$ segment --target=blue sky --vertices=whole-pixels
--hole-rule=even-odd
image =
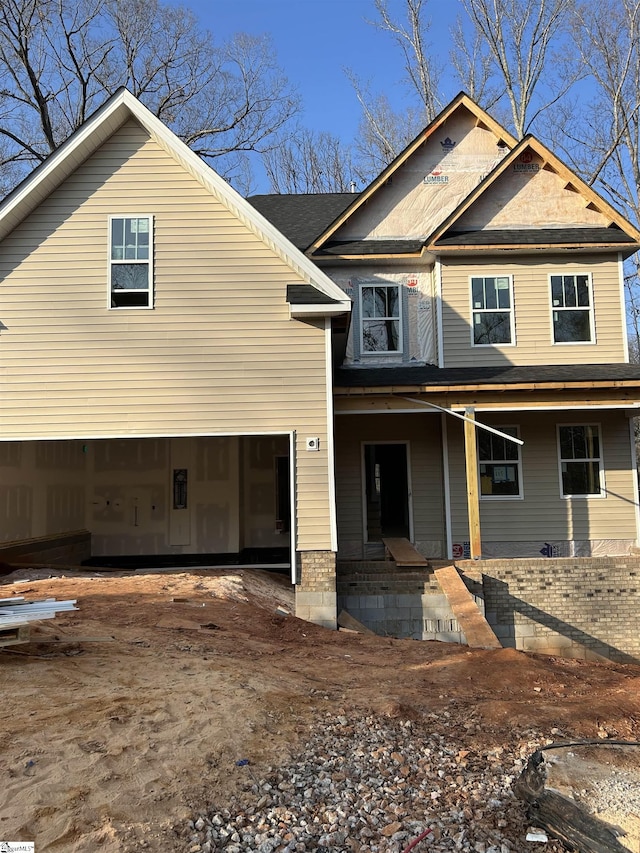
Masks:
[[[182,0],[183,4],[193,10],[205,28],[212,32],[217,42],[224,42],[237,31],[256,35],[266,33],[271,35],[280,67],[300,92],[305,110],[301,121],[313,130],[326,130],[350,142],[355,136],[360,116],[360,109],[350,83],[343,72],[346,67],[352,69],[359,78],[371,84],[372,91],[385,92],[394,104],[402,104],[403,91],[401,60],[389,34],[382,33],[365,21],[377,18],[373,0]],[[445,55],[448,51],[449,31],[460,9],[457,0],[434,0],[430,3],[431,35],[435,48]],[[404,0],[389,0],[395,18],[404,14]],[[458,92],[454,85],[446,95],[447,100]]]

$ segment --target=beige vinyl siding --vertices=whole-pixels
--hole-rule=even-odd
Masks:
[[[501,541],[508,542],[565,540],[636,539],[633,480],[628,419],[623,412],[593,410],[585,411],[535,413],[513,412],[500,415],[478,413],[477,419],[492,426],[519,426],[524,445],[521,449],[522,463],[521,469],[524,499],[480,500],[481,532],[483,541]],[[600,424],[607,496],[588,498],[561,498],[560,493],[557,436],[557,424],[580,424],[593,423]],[[451,482],[453,542],[468,540],[466,487],[462,428],[450,420],[448,424]]]
[[[36,438],[297,432],[299,548],[324,549],[330,546],[327,441],[327,386],[324,320],[290,320],[285,286],[303,280],[133,121],[127,123],[3,241],[0,268],[2,387],[1,438]],[[108,216],[113,214],[154,216],[154,309],[108,310]],[[308,436],[320,436],[320,452],[306,453],[303,440]]]
[[[442,314],[445,367],[554,364],[623,362],[625,358],[624,339],[625,321],[622,315],[618,256],[581,255],[579,259],[571,260],[561,256],[540,258],[524,256],[516,263],[497,258],[470,260],[457,258],[442,260]],[[515,345],[472,346],[471,319],[470,277],[474,276],[513,275],[513,303],[515,314]],[[560,274],[591,273],[596,342],[592,344],[553,344],[549,275]]]
[[[413,511],[414,539],[419,546],[424,542],[428,548],[444,547],[444,520],[442,488],[440,417],[431,413],[423,415],[370,414],[336,416],[336,482],[339,555],[345,558],[363,557],[363,514],[362,443],[391,442],[408,442]],[[430,552],[429,556],[442,556]]]

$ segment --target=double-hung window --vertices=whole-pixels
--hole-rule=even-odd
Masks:
[[[114,216],[110,218],[109,249],[109,287],[111,308],[148,308],[153,307],[152,235],[153,221],[151,216]]]
[[[588,424],[584,425],[558,425],[558,437],[561,492],[562,497],[604,495],[600,431],[598,425]]]
[[[591,280],[589,274],[581,274],[561,275],[550,275],[553,333],[553,343],[592,343],[594,339]]]
[[[361,350],[363,354],[372,353],[396,353],[402,351],[402,332],[400,286],[393,284],[362,284],[360,293],[361,324]]]
[[[495,434],[479,429],[478,434],[478,455],[480,482],[480,490],[482,498],[523,498],[522,487],[520,446],[514,442]],[[518,438],[518,428],[514,426],[499,426],[499,430],[504,433]]]
[[[471,281],[472,315],[472,340],[474,346],[483,346],[514,343],[514,330],[512,296],[512,285],[510,276],[472,276]]]

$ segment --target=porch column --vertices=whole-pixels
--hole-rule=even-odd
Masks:
[[[475,411],[473,407],[467,407],[464,412],[467,419],[464,423],[465,459],[468,511],[470,550],[471,559],[477,559],[481,557],[481,539],[479,501],[479,485],[477,455],[477,445],[475,419]]]

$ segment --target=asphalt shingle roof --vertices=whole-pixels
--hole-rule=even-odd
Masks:
[[[620,244],[635,245],[634,240],[618,228],[592,227],[586,228],[561,228],[515,229],[503,229],[456,232],[451,231],[436,241],[436,246],[476,246],[480,247],[488,245],[556,245],[560,246],[571,245],[603,245]]]
[[[296,195],[276,194],[250,196],[247,200],[252,205],[299,249],[304,250],[358,197],[355,193],[323,193],[321,194],[300,194]]]
[[[422,240],[395,240],[391,239],[381,240],[370,240],[336,241],[325,244],[315,255],[320,257],[325,256],[332,256],[391,255],[412,254],[419,253],[424,244]]]
[[[335,370],[334,388],[360,387],[412,386],[429,385],[433,386],[538,383],[610,382],[629,381],[640,383],[640,364],[582,364],[537,366],[515,366],[440,368],[433,365],[388,367],[341,367]]]

